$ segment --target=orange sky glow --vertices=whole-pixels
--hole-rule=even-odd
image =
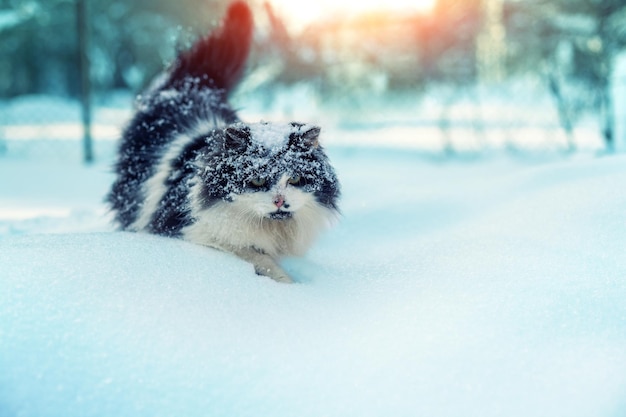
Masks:
[[[347,16],[351,15],[381,11],[416,12],[426,12],[433,8],[436,0],[319,0],[302,2],[291,0],[270,0],[271,4],[280,16],[286,19],[291,27],[302,27],[319,20],[323,20],[326,16],[343,14]]]

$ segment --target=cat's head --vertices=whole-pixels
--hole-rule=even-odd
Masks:
[[[234,203],[249,215],[276,220],[285,220],[321,208],[336,212],[340,192],[337,178],[319,141],[320,127],[300,123],[278,124],[261,122],[254,124],[236,123],[216,132],[208,140],[208,152],[201,155],[199,163],[202,186],[201,198],[207,208],[217,201]]]

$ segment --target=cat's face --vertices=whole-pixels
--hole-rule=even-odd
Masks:
[[[292,176],[284,174],[276,181],[269,183],[264,178],[260,177],[256,178],[251,181],[251,186],[258,189],[231,196],[231,203],[243,212],[251,216],[258,217],[263,217],[275,220],[283,220],[291,218],[295,213],[299,213],[306,209],[313,209],[318,204],[313,193],[305,192],[302,188],[303,184],[298,175]]]
[[[209,152],[201,156],[200,167],[203,186],[202,197],[207,207],[218,201],[230,202],[239,211],[248,216],[278,220],[285,220],[321,208],[336,210],[336,201],[339,195],[339,184],[327,157],[318,142],[320,129],[314,126],[295,123],[285,125],[262,123],[247,125],[239,123],[226,128],[208,140]]]

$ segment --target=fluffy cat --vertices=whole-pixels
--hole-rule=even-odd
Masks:
[[[226,99],[242,75],[250,46],[253,28],[252,14],[246,3],[238,1],[231,4],[220,27],[195,43],[191,49],[180,54],[173,64],[139,100],[136,113],[123,133],[116,169],[117,178],[107,198],[116,220],[123,230],[152,233],[179,238],[232,253],[253,264],[256,272],[282,282],[291,282],[291,278],[277,263],[282,256],[302,256],[319,233],[336,219],[339,184],[333,169],[318,139],[321,128],[303,123],[276,124],[263,122],[250,124],[242,123]]]

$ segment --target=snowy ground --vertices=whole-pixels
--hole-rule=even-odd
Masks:
[[[416,151],[332,146],[330,152],[344,186],[343,221],[320,240],[307,257],[284,262],[299,283],[285,286],[255,275],[249,265],[229,255],[177,241],[152,236],[113,232],[101,200],[112,179],[105,163],[85,169],[76,163],[47,162],[27,156],[0,158],[0,416],[187,416],[338,416],[626,416],[626,218],[626,156],[599,157],[573,156],[538,160],[485,157],[470,161],[427,157]]]
[[[626,196],[620,193],[626,180],[626,156],[594,157],[602,145],[592,125],[580,127],[575,140],[583,153],[567,155],[552,152],[567,145],[545,101],[533,112],[522,104],[507,105],[508,94],[479,101],[470,93],[449,110],[455,121],[442,132],[436,102],[398,103],[391,113],[376,109],[369,117],[323,117],[326,143],[344,186],[342,223],[323,237],[305,259],[287,259],[284,266],[299,282],[289,287],[255,275],[249,265],[229,255],[178,241],[114,231],[102,200],[112,180],[109,167],[119,129],[129,114],[129,96],[121,93],[96,106],[94,137],[99,164],[81,167],[76,103],[28,96],[0,106],[0,214],[0,416],[312,416],[625,416],[626,408],[626,262],[623,258]],[[280,96],[266,118],[310,119],[320,109],[292,105],[316,102],[305,86]],[[241,112],[246,119],[257,120],[260,111],[254,104]],[[441,151],[448,145],[462,153],[445,157]],[[501,149],[535,150],[515,157]],[[462,122],[478,115],[485,125]],[[521,114],[528,124],[515,122]]]

